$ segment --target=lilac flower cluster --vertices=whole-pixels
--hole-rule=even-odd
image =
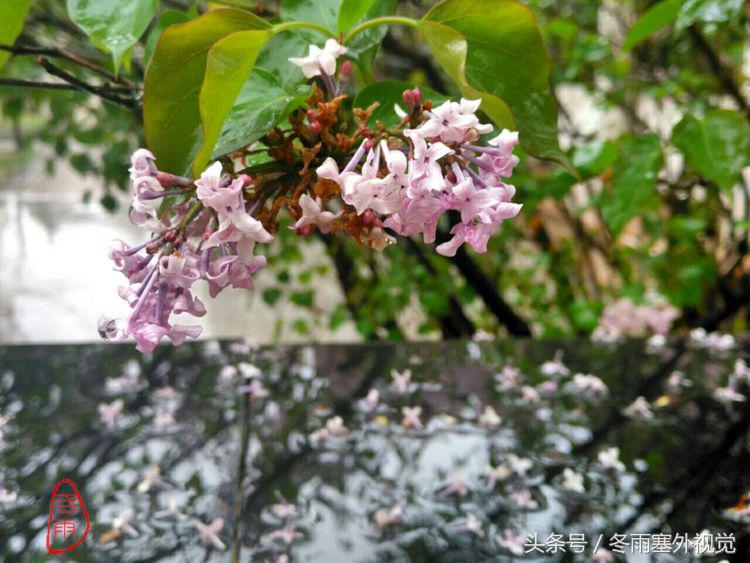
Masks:
[[[518,133],[504,130],[485,145],[479,145],[480,136],[493,132],[492,125],[480,123],[476,113],[482,100],[463,100],[459,103],[449,101],[424,113],[425,120],[416,128],[404,130],[401,139],[396,142],[365,140],[342,171],[335,160],[329,157],[317,170],[318,177],[336,182],[341,188],[344,202],[354,207],[359,215],[372,215],[375,225],[371,232],[386,245],[390,238],[382,229],[387,228],[403,236],[422,235],[426,243],[435,243],[438,221],[443,214],[452,210],[460,214],[460,220],[451,230],[452,239],[437,246],[437,252],[452,257],[464,242],[479,252],[485,252],[489,238],[496,232],[503,220],[515,217],[523,206],[511,201],[515,193],[515,187],[502,181],[510,176],[519,159],[511,153],[518,142]],[[411,112],[421,105],[422,94],[416,89],[403,94]]]
[[[128,285],[118,287],[118,293],[131,307],[130,315],[124,320],[100,316],[98,329],[101,336],[111,340],[121,340],[134,336],[139,352],[150,352],[164,336],[179,345],[189,337],[196,338],[201,334],[201,327],[170,323],[171,315],[185,313],[201,318],[206,312],[205,304],[191,293],[193,284],[200,279],[207,281],[210,295],[214,297],[226,287],[252,288],[251,274],[266,266],[265,256],[254,256],[255,242],[268,243],[274,238],[253,215],[253,204],[245,201],[241,192],[252,182],[248,176],[242,175],[236,178],[222,174],[222,163],[214,163],[195,181],[160,171],[155,167],[155,158],[148,150],[140,149],[133,154],[130,172],[134,193],[130,216],[132,222],[153,234],[148,241],[138,246],[129,246],[119,239],[113,242],[109,254],[115,266],[128,280]]]

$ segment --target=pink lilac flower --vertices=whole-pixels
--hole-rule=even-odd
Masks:
[[[481,100],[463,100],[459,103],[447,102],[425,113],[426,121],[416,128],[404,130],[407,146],[381,141],[377,144],[365,140],[341,173],[336,162],[329,158],[317,169],[317,176],[337,182],[341,186],[344,201],[355,208],[357,214],[374,213],[384,227],[404,236],[422,235],[427,244],[435,242],[438,220],[448,211],[458,212],[461,220],[451,228],[449,240],[437,246],[437,253],[453,257],[461,245],[468,244],[478,252],[485,252],[489,240],[503,221],[515,217],[522,207],[512,201],[516,189],[501,179],[509,177],[518,160],[512,153],[518,134],[505,130],[486,146],[474,145],[481,135],[492,131],[493,126],[480,123],[476,113]],[[374,247],[383,247],[388,242],[374,229],[378,236]],[[360,171],[355,171],[364,158]]]
[[[500,535],[496,536],[496,541],[498,545],[510,551],[513,555],[520,556],[524,555],[527,541],[527,536],[512,528],[506,528]]]
[[[220,533],[224,525],[224,520],[221,518],[216,518],[208,524],[198,521],[195,522],[195,526],[199,532],[199,536],[202,542],[213,546],[220,550],[225,550],[226,546],[220,538],[218,534]]]
[[[281,542],[287,545],[291,544],[296,540],[305,536],[299,532],[298,532],[295,525],[291,523],[287,523],[283,528],[271,532],[266,536],[267,540],[272,542],[276,540],[281,540]]]
[[[103,403],[98,405],[98,410],[101,422],[104,424],[107,429],[113,429],[119,420],[124,407],[124,403],[122,399],[118,399],[109,404]]]
[[[411,381],[412,373],[410,369],[406,369],[402,373],[394,369],[391,371],[392,381],[391,385],[398,393],[405,394],[412,390],[412,386]]]
[[[538,504],[536,500],[534,500],[529,489],[521,489],[510,494],[509,497],[519,508],[524,509],[534,509],[538,507]]]
[[[468,488],[467,488],[462,474],[455,474],[449,478],[447,483],[440,492],[440,496],[450,496],[454,495],[460,497],[465,497],[468,493]]]
[[[100,336],[112,340],[123,340],[130,336],[134,337],[139,351],[150,352],[165,336],[178,346],[188,338],[197,338],[202,330],[200,326],[171,323],[171,316],[183,313],[197,317],[205,315],[206,309],[202,301],[192,295],[193,284],[202,279],[208,283],[210,296],[214,297],[226,287],[253,288],[251,275],[266,265],[265,256],[254,256],[255,243],[269,243],[273,238],[253,215],[257,208],[256,202],[246,203],[241,192],[252,182],[248,176],[241,175],[234,179],[222,173],[222,164],[214,163],[195,181],[157,171],[152,154],[141,148],[133,154],[131,171],[134,195],[130,220],[153,234],[144,244],[130,247],[121,241],[114,241],[109,253],[116,269],[128,279],[128,285],[119,287],[118,293],[131,307],[130,315],[124,320],[101,316],[98,325]],[[193,192],[190,184],[195,184],[194,193],[198,200],[178,202],[165,208],[165,197],[173,195],[180,196]],[[177,185],[176,189],[163,188],[162,181],[169,186]]]
[[[455,530],[459,532],[466,532],[475,534],[479,537],[485,537],[485,532],[482,526],[482,523],[477,516],[472,513],[466,513],[466,518],[455,526]]]
[[[404,511],[400,505],[396,505],[388,509],[381,508],[375,511],[373,518],[376,527],[381,530],[400,522]]]
[[[310,226],[317,226],[322,233],[329,233],[333,222],[342,212],[335,214],[329,211],[324,210],[322,200],[318,197],[314,198],[304,193],[299,200],[299,204],[303,214],[291,228],[300,232],[304,228]]]
[[[655,298],[656,303],[641,305],[637,305],[628,299],[621,299],[612,304],[607,306],[603,312],[593,336],[595,340],[606,341],[612,341],[625,337],[645,337],[653,335],[666,335],[675,319],[679,316],[679,311],[670,305],[661,302],[659,298]]]
[[[402,416],[403,414],[402,426],[405,428],[413,428],[420,429],[424,427],[420,419],[423,409],[419,406],[411,407],[402,407]]]

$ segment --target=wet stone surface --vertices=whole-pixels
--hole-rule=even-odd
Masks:
[[[685,560],[709,534],[716,547],[730,543],[737,553],[707,555],[707,560],[747,560],[750,515],[741,498],[750,488],[750,406],[747,400],[750,373],[743,361],[750,349],[747,339],[730,346],[678,340],[656,350],[639,341],[604,346],[586,341],[542,342],[527,341],[252,348],[240,341],[196,343],[179,348],[162,347],[142,358],[129,345],[0,347],[0,558],[10,561],[38,560],[45,548],[51,488],[64,477],[76,483],[90,513],[91,529],[86,541],[70,555],[77,561],[253,561],[504,561],[522,557],[533,560],[590,561],[596,544],[600,561],[610,560],[607,550],[618,551],[616,535],[629,534],[621,546],[630,560]],[[638,534],[670,534],[671,547],[660,555],[639,555]],[[688,534],[691,543],[681,548],[676,537]],[[530,554],[530,533],[540,547]]]

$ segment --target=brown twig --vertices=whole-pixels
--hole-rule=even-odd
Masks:
[[[132,98],[125,98],[117,95],[105,86],[94,86],[83,81],[66,71],[54,65],[47,59],[40,57],[35,61],[46,70],[50,74],[59,78],[81,90],[95,95],[127,108],[134,109],[138,106],[137,102]]]
[[[4,86],[15,87],[60,90],[78,90],[77,87],[70,84],[53,82],[40,82],[28,80],[9,78],[0,78],[0,87]]]
[[[45,47],[34,45],[0,45],[0,51],[6,51],[14,55],[34,55],[62,59],[88,69],[106,78],[110,81],[119,82],[133,89],[134,85],[128,79],[122,76],[116,76],[106,69],[84,58],[77,55],[58,48]]]

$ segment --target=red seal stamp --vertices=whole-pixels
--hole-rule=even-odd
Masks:
[[[53,489],[50,502],[49,516],[46,537],[46,549],[51,554],[60,554],[74,550],[84,541],[89,531],[90,526],[89,515],[84,502],[75,484],[70,480],[66,478],[58,482]]]

